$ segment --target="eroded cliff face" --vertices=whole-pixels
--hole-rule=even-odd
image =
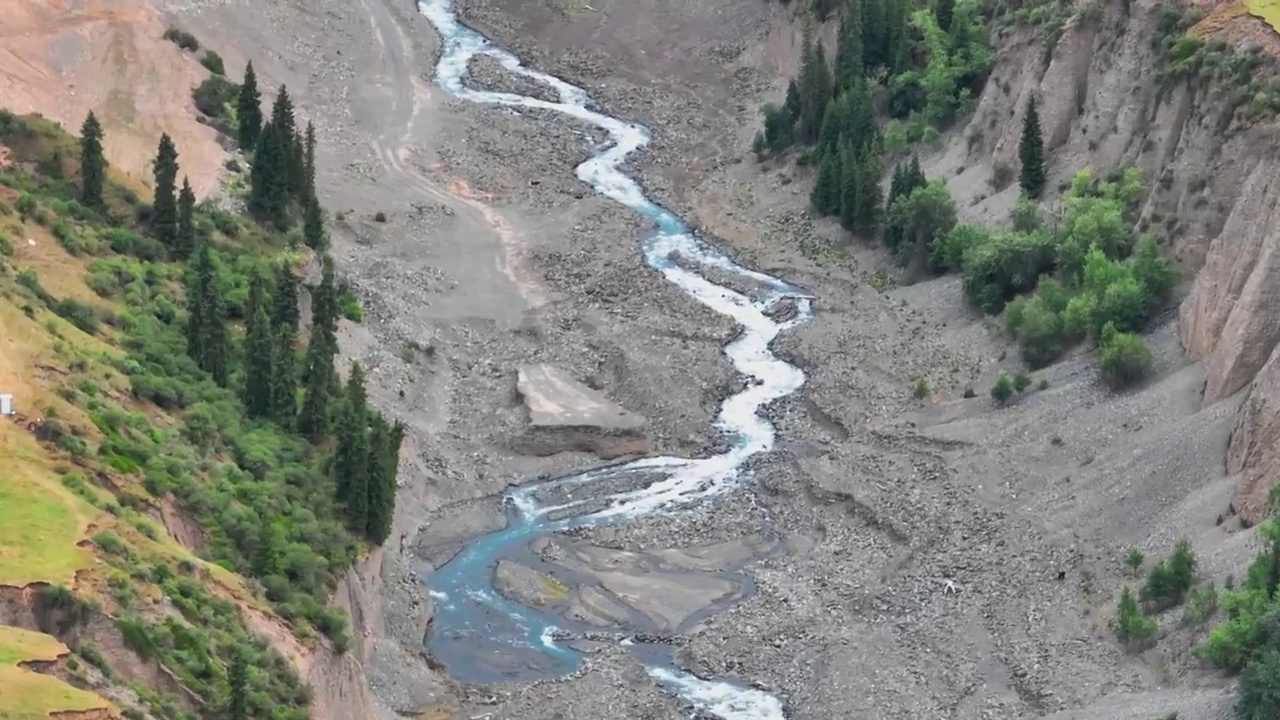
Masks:
[[[1155,234],[1177,262],[1188,291],[1179,311],[1181,337],[1189,355],[1207,366],[1204,403],[1209,405],[1249,388],[1227,454],[1227,471],[1241,475],[1233,506],[1247,526],[1264,518],[1269,510],[1268,496],[1280,466],[1280,392],[1280,311],[1280,227],[1276,199],[1280,189],[1280,168],[1269,129],[1263,124],[1248,126],[1233,119],[1235,108],[1214,83],[1196,78],[1166,81],[1161,76],[1165,64],[1152,42],[1158,35],[1161,3],[1115,0],[1093,13],[1080,13],[1068,26],[1050,54],[1032,33],[1015,33],[995,42],[1002,49],[997,65],[960,142],[953,144],[939,165],[954,176],[950,184],[960,199],[968,192],[967,215],[998,215],[1017,195],[1016,185],[999,192],[984,185],[998,163],[1015,167],[1025,102],[1034,94],[1041,103],[1042,126],[1050,159],[1048,205],[1052,208],[1061,186],[1083,167],[1100,172],[1121,164],[1136,164],[1151,181],[1143,207],[1141,230]]]

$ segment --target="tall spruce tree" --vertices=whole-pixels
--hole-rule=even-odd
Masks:
[[[892,4],[903,0],[863,0],[859,2],[862,18],[864,57],[864,68],[869,71],[887,64],[890,59],[886,57],[888,34],[889,28],[886,27],[886,4]]]
[[[239,146],[243,151],[250,151],[255,148],[262,129],[263,119],[260,92],[257,85],[256,76],[251,61],[246,68],[237,103],[238,138]]]
[[[248,202],[249,210],[262,221],[273,223],[279,227],[284,227],[287,220],[287,208],[289,197],[289,187],[287,175],[287,160],[279,137],[281,133],[273,123],[267,123],[261,131],[255,149],[254,160],[250,175],[251,184]]]
[[[371,413],[369,441],[370,446],[368,480],[369,488],[368,512],[365,530],[366,537],[375,545],[380,545],[390,535],[395,503],[396,458],[392,454],[392,429],[380,413]]]
[[[304,142],[301,135],[295,135],[289,157],[288,171],[291,195],[300,203],[305,202],[307,189],[306,180],[306,167]]]
[[[248,661],[246,649],[238,645],[233,651],[228,671],[228,688],[227,715],[228,720],[248,720],[249,716],[248,703]]]
[[[860,0],[847,0],[841,16],[835,66],[835,95],[854,86],[854,82],[861,82],[865,74],[864,55],[864,32],[862,26],[862,13]]]
[[[275,128],[282,147],[288,149],[292,148],[296,139],[296,129],[293,105],[285,85],[281,85],[272,107],[271,124]]]
[[[177,235],[178,217],[176,193],[176,179],[178,171],[178,154],[171,137],[166,133],[161,136],[153,165],[154,175],[154,198],[152,220],[152,225],[155,235],[166,247],[173,249]]]
[[[353,531],[362,532],[366,529],[368,521],[369,481],[369,462],[368,412],[364,385],[363,372],[358,364],[353,363],[344,393],[343,404],[337,427],[335,456],[332,465],[335,474],[336,496],[338,501],[344,505],[349,526]]]
[[[812,26],[806,24],[802,48],[802,65],[799,85],[800,97],[800,114],[796,128],[796,139],[805,144],[812,144],[817,141],[825,108],[832,95],[831,73],[827,63],[822,43],[814,38]]]
[[[876,143],[879,137],[879,132],[868,84],[864,79],[857,79],[848,92],[847,107],[843,119],[845,123],[842,131],[858,152]]]
[[[318,200],[313,193],[307,198],[304,211],[303,228],[303,236],[304,244],[314,250],[323,252],[327,247],[328,240],[324,225],[322,211]]]
[[[1044,149],[1036,101],[1033,97],[1028,100],[1023,126],[1019,150],[1021,164],[1020,185],[1025,195],[1031,198],[1039,198],[1045,186]]]
[[[789,126],[793,128],[800,116],[802,104],[800,90],[795,78],[788,82],[783,109]]]
[[[854,216],[853,231],[864,237],[871,238],[879,231],[882,214],[882,195],[880,183],[883,173],[883,165],[879,143],[874,143],[862,150],[858,166],[858,174],[857,201]]]
[[[331,389],[336,383],[333,358],[336,353],[336,340],[337,300],[333,262],[331,256],[325,255],[322,259],[322,282],[312,293],[312,318],[311,331],[304,359],[303,376],[304,396],[298,422],[298,431],[313,440],[317,440],[328,433]]]
[[[173,251],[177,258],[184,259],[189,256],[194,249],[196,242],[196,231],[194,221],[194,211],[196,200],[193,190],[190,185],[188,178],[184,175],[182,188],[178,197],[178,216],[177,231]]]
[[[271,372],[270,398],[271,414],[278,424],[286,428],[292,427],[297,414],[296,399],[297,379],[295,350],[293,345],[297,333],[286,325],[274,329],[274,335],[270,352]]]
[[[316,175],[316,151],[317,141],[313,123],[308,120],[305,139],[304,162],[304,184],[303,199],[304,205],[317,198],[315,185]]]
[[[213,268],[211,260],[206,252],[205,243],[201,243],[185,270],[184,296],[188,317],[186,331],[187,354],[194,360],[197,366],[203,367],[205,352],[202,330],[205,324],[206,309],[203,303],[206,293],[204,289],[207,283],[212,282]]]
[[[230,342],[226,328],[227,307],[219,283],[215,281],[208,285],[203,303],[206,308],[202,332],[205,355],[203,367],[211,376],[215,383],[222,387],[227,387],[229,379],[229,366]]]
[[[861,177],[859,162],[859,153],[847,139],[841,143],[840,154],[840,197],[839,216],[841,227],[851,231],[855,228],[859,191],[858,185]]]
[[[259,418],[271,416],[272,410],[273,364],[273,341],[265,282],[259,273],[255,272],[251,279],[244,354],[245,382],[243,390],[243,401],[248,415]]]
[[[276,263],[275,276],[275,292],[273,296],[273,302],[271,319],[273,328],[277,330],[286,329],[296,338],[300,317],[298,305],[298,279],[286,259]]]
[[[325,342],[314,333],[309,341],[304,361],[304,394],[301,408],[297,422],[297,428],[300,433],[314,441],[326,435],[329,430],[329,412],[330,388],[333,383],[332,354],[328,352]]]
[[[815,183],[811,193],[811,205],[813,210],[821,215],[829,215],[836,214],[840,211],[841,165],[840,155],[838,151],[824,153],[820,159]]]
[[[94,113],[90,111],[83,122],[81,129],[80,147],[81,153],[80,163],[81,185],[80,201],[86,206],[94,208],[104,207],[103,195],[107,166],[103,148],[103,130]]]

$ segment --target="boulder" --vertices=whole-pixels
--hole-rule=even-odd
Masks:
[[[527,431],[513,442],[516,452],[539,456],[545,456],[568,451],[590,452],[606,459],[649,452],[650,444],[645,429],[647,425],[646,419],[619,406],[602,393],[580,382],[563,369],[548,364],[529,364],[518,367],[516,387],[528,414]]]

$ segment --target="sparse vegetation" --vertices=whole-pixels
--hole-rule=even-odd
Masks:
[[[926,377],[920,377],[917,381],[913,389],[913,397],[918,400],[926,399],[930,393],[930,388],[929,383]]]

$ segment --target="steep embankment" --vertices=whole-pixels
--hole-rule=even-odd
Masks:
[[[106,129],[108,159],[119,168],[139,178],[149,177],[157,136],[167,131],[181,149],[184,167],[200,197],[214,189],[225,154],[212,127],[199,123],[189,93],[208,73],[193,55],[163,37],[166,27],[157,11],[145,0],[89,0],[85,1],[1,0],[0,5],[0,93],[6,109],[19,114],[38,113],[75,131],[91,109],[96,112]]]
[[[249,422],[234,395],[203,378],[186,355],[175,308],[184,305],[182,251],[163,246],[138,221],[144,205],[131,188],[137,184],[112,169],[98,208],[81,196],[77,143],[47,120],[0,113],[0,390],[15,397],[16,416],[0,418],[0,457],[6,470],[0,481],[0,676],[12,678],[20,693],[0,692],[0,716],[23,718],[90,709],[104,718],[128,709],[153,717],[225,704],[237,695],[293,718],[365,718],[373,715],[358,656],[342,648],[355,640],[345,615],[324,605],[335,588],[347,612],[377,573],[379,551],[348,568],[360,550],[334,513],[318,454],[281,427]],[[277,294],[302,260],[294,253],[277,256],[279,237],[233,215],[194,211],[189,230],[256,274],[275,267]],[[61,641],[76,654],[57,664],[40,648]],[[214,271],[232,287],[245,283],[225,274],[228,261],[218,260]],[[18,673],[3,668],[13,661],[34,660]],[[271,588],[245,580],[252,567]],[[274,311],[289,318],[290,303],[279,303]],[[275,468],[288,466],[288,484]]]
[[[1176,37],[1166,6],[1154,3],[1113,2],[1071,18],[1044,65],[1040,60],[1045,49],[1040,33],[1015,32],[1006,37],[1000,60],[974,117],[934,171],[959,174],[949,182],[959,197],[970,197],[972,215],[997,214],[1017,190],[1007,190],[983,201],[993,163],[1015,165],[1024,102],[1033,94],[1042,99],[1042,123],[1050,162],[1050,188],[1066,181],[1080,167],[1103,168],[1132,163],[1156,180],[1144,202],[1142,228],[1160,233],[1190,286],[1179,312],[1180,335],[1189,355],[1207,367],[1202,401],[1206,407],[1249,387],[1227,455],[1228,473],[1241,475],[1233,506],[1246,524],[1254,524],[1269,514],[1268,497],[1280,459],[1271,449],[1280,438],[1280,361],[1274,360],[1280,332],[1273,308],[1280,268],[1274,255],[1280,240],[1275,228],[1275,194],[1280,188],[1280,168],[1266,123],[1255,124],[1259,99],[1270,73],[1249,69],[1233,76],[1218,69],[1223,66],[1258,67],[1246,46],[1213,47],[1214,39],[1250,37],[1269,33],[1256,18],[1218,11],[1194,30],[1218,56],[1217,69],[1205,60],[1203,49],[1178,73],[1161,45]]]

